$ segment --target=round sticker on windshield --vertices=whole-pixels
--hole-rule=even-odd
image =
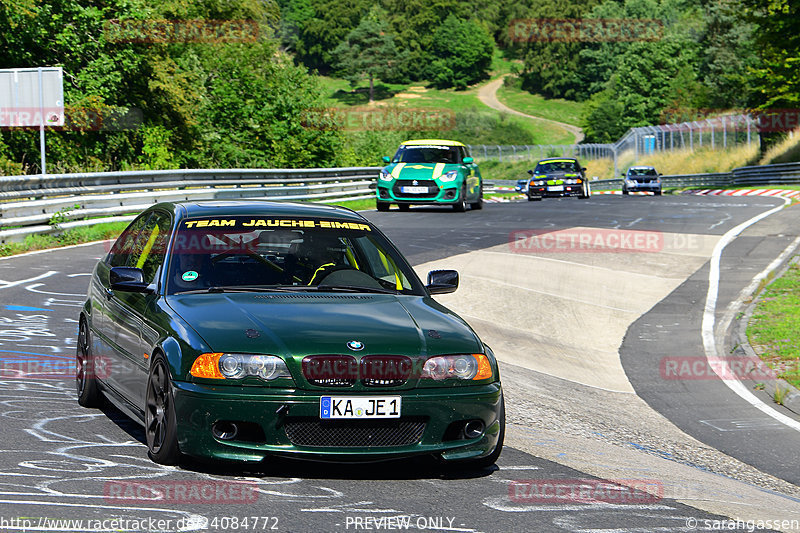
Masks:
[[[196,280],[199,276],[198,272],[194,271],[186,271],[181,275],[182,280],[186,282],[190,282]]]

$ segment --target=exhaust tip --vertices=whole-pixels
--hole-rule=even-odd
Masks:
[[[483,434],[485,427],[483,422],[479,420],[474,420],[466,423],[463,430],[465,438],[470,439],[478,438]]]
[[[231,440],[235,438],[238,434],[238,427],[235,423],[226,421],[220,421],[215,423],[212,427],[212,432],[214,436],[218,439],[223,440]]]

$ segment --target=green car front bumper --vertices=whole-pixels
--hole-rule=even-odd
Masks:
[[[446,460],[479,458],[492,452],[497,444],[500,431],[500,413],[502,409],[502,389],[499,382],[481,385],[376,391],[368,396],[402,396],[401,418],[370,420],[320,420],[320,397],[325,396],[355,396],[347,391],[286,390],[249,387],[213,386],[173,381],[173,394],[177,423],[177,436],[181,452],[195,457],[243,461],[260,461],[269,455],[286,455],[308,459],[346,461],[375,461],[424,454],[439,454]],[[478,437],[468,439],[462,430],[469,421],[479,421],[486,427]],[[230,423],[237,426],[236,436],[231,438],[219,429],[230,429]]]
[[[387,183],[378,183],[376,193],[378,201],[389,203],[423,204],[424,203],[447,204],[453,204],[460,200],[459,196],[462,186],[459,182],[441,185],[433,180],[427,180],[415,186],[405,182],[408,180],[396,180],[395,182],[386,184]],[[428,191],[414,194],[403,192],[403,187],[425,187]]]

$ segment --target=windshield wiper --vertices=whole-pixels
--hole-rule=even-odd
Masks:
[[[361,292],[387,294],[399,294],[400,292],[395,289],[391,289],[375,287],[354,286],[348,285],[323,285],[314,287],[316,291],[336,291]],[[310,290],[313,287],[309,287]]]
[[[187,294],[210,293],[219,293],[234,292],[238,293],[255,292],[284,292],[291,289],[293,286],[270,286],[264,287],[242,286],[213,286],[208,288],[187,290],[181,291],[177,291],[172,294]]]

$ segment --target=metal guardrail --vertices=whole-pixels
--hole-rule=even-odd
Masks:
[[[256,198],[278,200],[313,200],[325,202],[372,198],[374,185],[379,169],[375,167],[353,167],[347,168],[285,170],[259,169],[210,170],[204,169],[119,172],[0,177],[0,242],[22,240],[27,234],[52,233],[79,226],[114,220],[126,220],[152,204],[165,201],[189,201],[213,199]]]
[[[0,242],[19,240],[30,234],[52,233],[75,227],[111,221],[131,220],[136,213],[155,203],[165,201],[191,201],[209,199],[257,198],[277,200],[314,200],[325,202],[372,198],[379,167],[355,167],[349,168],[285,170],[242,169],[228,170],[173,170],[0,177]],[[699,187],[710,188],[788,184],[800,184],[800,162],[774,165],[742,167],[727,173],[718,173],[662,176],[665,187]],[[591,180],[591,188],[596,191],[619,189],[623,179]],[[484,183],[487,192],[498,186],[514,186],[514,180],[498,180]]]

